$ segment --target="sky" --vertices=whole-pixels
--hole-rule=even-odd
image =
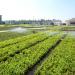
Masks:
[[[75,18],[75,0],[0,0],[0,15],[2,15],[2,20],[31,20],[32,18],[32,20],[47,19],[57,19],[64,20],[72,18]]]

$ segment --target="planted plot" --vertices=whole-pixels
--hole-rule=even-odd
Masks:
[[[24,33],[11,32],[4,32],[0,31],[0,42],[7,40],[16,38],[25,36],[31,34],[32,34],[32,32]]]
[[[7,58],[11,56],[11,57],[14,56],[14,55],[19,53],[23,50],[30,47],[31,46],[32,46],[44,40],[48,39],[49,36],[53,36],[51,35],[50,35],[43,33],[45,34],[38,35],[38,36],[31,39],[29,39],[25,41],[24,41],[11,45],[8,46],[0,49],[0,61],[4,61],[8,59]],[[17,40],[17,39],[16,38],[16,40]]]
[[[35,75],[75,75],[75,38],[70,36],[66,37],[60,44],[60,45],[56,47],[44,62],[39,66],[38,65],[36,72],[35,70]]]
[[[68,31],[75,31],[75,26],[65,26],[67,27],[62,27],[61,30]]]
[[[39,61],[42,56],[56,43],[62,36],[62,34],[58,34],[56,35],[55,35],[51,37],[50,37],[42,42],[39,43],[34,46],[31,47],[27,49],[25,49],[18,54],[16,54],[15,56],[8,58],[4,63],[4,61],[0,63],[0,75],[24,75],[27,71],[29,68],[30,67],[31,67],[38,61]]]
[[[40,32],[42,33],[38,33],[25,36],[19,37],[14,39],[6,40],[2,42],[0,42],[0,48],[4,48],[3,47],[11,45],[17,43],[22,42],[27,40],[32,39],[35,37],[45,34],[44,32]]]

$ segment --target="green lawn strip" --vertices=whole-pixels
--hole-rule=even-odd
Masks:
[[[38,67],[36,71],[35,70],[35,75],[75,75],[75,38],[68,36],[60,43],[60,45],[56,47],[44,62],[39,66]]]
[[[0,66],[0,75],[22,75],[27,71],[30,66],[31,68],[33,64],[34,65],[41,57],[41,55],[42,57],[44,53],[45,54],[48,50],[48,49],[52,47],[56,42],[57,41],[61,38],[62,34],[58,34],[58,35],[53,36],[55,37],[50,37],[49,39],[42,41],[44,42],[39,43],[34,46],[29,48],[22,51],[22,53],[18,54],[17,54],[13,57],[10,58],[6,61],[1,63]]]

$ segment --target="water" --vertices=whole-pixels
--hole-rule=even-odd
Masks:
[[[27,29],[26,28],[18,27],[17,28],[13,28],[13,29],[7,31],[15,32],[24,33],[22,32],[27,32]]]
[[[75,36],[75,31],[69,31],[68,33],[72,35],[73,36]]]
[[[45,33],[50,35],[54,35],[60,33],[56,31],[57,32],[53,31],[46,31]]]
[[[75,31],[66,31],[63,33],[67,33],[75,37]]]

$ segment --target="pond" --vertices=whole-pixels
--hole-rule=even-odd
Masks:
[[[68,33],[74,36],[75,36],[75,31],[68,31]]]
[[[46,34],[50,35],[54,35],[60,33],[57,31],[45,31]]]
[[[18,28],[14,28],[7,31],[15,32],[24,33],[22,32],[27,32],[28,29],[27,28],[17,27]]]
[[[70,35],[75,36],[75,31],[65,31],[65,33],[69,33]]]
[[[14,28],[7,30],[0,31],[1,32],[16,32],[20,33],[27,32],[29,30],[27,28],[17,27],[15,28]]]

